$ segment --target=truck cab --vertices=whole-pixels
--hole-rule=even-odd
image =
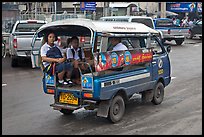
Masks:
[[[58,36],[67,36],[67,38],[74,36],[82,37],[86,40],[80,43],[85,52],[86,61],[85,63],[88,67],[88,71],[84,71],[79,68],[81,83],[80,85],[75,85],[70,87],[60,86],[56,83],[57,78],[56,74],[49,75],[44,71],[42,80],[44,93],[47,94],[53,95],[54,101],[50,106],[66,115],[72,114],[72,112],[78,109],[83,108],[91,110],[97,109],[97,116],[108,118],[113,123],[120,121],[124,115],[125,111],[125,104],[129,101],[134,94],[141,94],[143,101],[147,102],[151,101],[153,104],[158,105],[163,101],[164,95],[164,88],[171,82],[171,71],[170,60],[168,55],[170,51],[170,47],[164,47],[161,42],[157,37],[158,32],[140,23],[136,23],[126,22],[128,23],[114,22],[94,21],[86,19],[68,19],[49,23],[40,27],[34,37],[33,43],[32,43],[34,51],[36,50],[35,45],[35,39],[44,36],[50,29],[55,31]],[[116,37],[120,38],[122,43],[127,46],[127,50],[119,51],[108,51],[109,42],[111,37]],[[40,66],[40,62],[35,62],[36,66]],[[35,56],[40,58],[40,54],[34,54]]]

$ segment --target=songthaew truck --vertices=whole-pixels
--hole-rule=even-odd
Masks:
[[[143,24],[127,22],[114,22],[94,21],[87,19],[67,19],[46,24],[40,27],[37,31],[32,42],[33,47],[32,55],[39,59],[35,63],[36,67],[40,67],[42,63],[40,58],[40,54],[35,47],[35,39],[43,37],[51,30],[55,32],[57,36],[65,36],[68,38],[76,36],[84,40],[80,41],[80,47],[84,50],[86,62],[80,62],[89,68],[85,71],[78,67],[79,70],[81,83],[72,86],[60,85],[57,84],[57,76],[55,73],[49,74],[42,70],[43,75],[42,80],[44,93],[52,95],[54,99],[53,103],[49,105],[55,110],[57,110],[66,115],[72,114],[76,110],[82,108],[92,110],[97,109],[97,116],[107,118],[113,123],[120,121],[124,117],[126,105],[134,94],[141,94],[141,99],[146,102],[150,101],[156,105],[160,104],[163,100],[165,87],[168,86],[171,80],[171,69],[170,60],[168,55],[171,49],[169,46],[163,46],[161,42],[157,37],[158,33],[156,30],[150,28]],[[116,51],[107,51],[109,43],[109,39],[114,37],[119,37],[122,43],[124,43],[128,50]]]

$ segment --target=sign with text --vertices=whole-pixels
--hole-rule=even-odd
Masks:
[[[96,11],[96,2],[80,2],[80,9],[83,11],[87,10],[88,11]]]
[[[153,55],[152,51],[149,49],[139,49],[135,50],[119,51],[104,52],[94,54],[94,63],[96,72],[102,71],[114,68],[122,67],[130,65],[139,64],[143,63],[150,62],[152,61]]]
[[[166,10],[168,11],[177,12],[195,12],[196,10],[196,4],[198,3],[194,2],[167,2],[166,6]]]

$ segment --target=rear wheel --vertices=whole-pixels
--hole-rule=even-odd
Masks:
[[[175,40],[177,45],[181,45],[182,44],[184,40],[182,39],[177,39],[179,40]]]
[[[69,115],[73,113],[72,112],[75,110],[64,109],[62,109],[59,111],[65,115]]]
[[[12,57],[11,64],[12,67],[17,67],[18,65],[18,58],[16,57]]]
[[[187,37],[188,39],[192,39],[193,37],[193,35],[191,31],[189,31],[189,33]]]
[[[115,123],[121,120],[124,114],[125,110],[125,104],[123,99],[120,95],[116,95],[113,99],[109,109],[108,119],[112,122]]]
[[[164,44],[166,40],[165,39],[161,39],[162,44]]]
[[[152,103],[156,105],[160,104],[163,100],[164,96],[164,85],[160,82],[158,82],[154,89],[153,94],[153,96]]]

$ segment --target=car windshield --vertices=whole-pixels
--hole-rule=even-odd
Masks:
[[[44,24],[46,23],[19,23],[16,28],[16,32],[35,32]]]
[[[173,26],[173,21],[169,20],[157,20],[156,25],[156,27],[173,27],[174,25]]]
[[[131,20],[133,21],[131,22],[136,22],[144,24],[149,27],[154,29],[153,24],[151,19],[135,18]]]

